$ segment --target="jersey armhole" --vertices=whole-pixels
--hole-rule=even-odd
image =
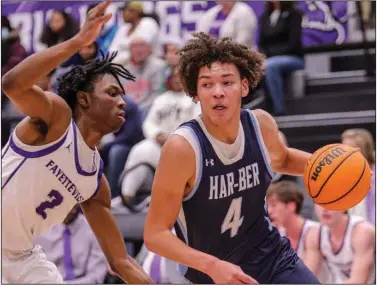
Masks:
[[[91,199],[96,196],[99,190],[101,183],[101,178],[103,174],[103,161],[100,157],[100,163],[99,170],[97,176],[97,186],[94,193],[93,194],[89,199]]]
[[[196,168],[195,182],[194,187],[192,190],[187,196],[183,198],[183,201],[187,201],[194,196],[199,186],[200,181],[201,181],[203,166],[202,153],[201,146],[199,142],[198,138],[194,132],[190,127],[186,126],[182,126],[176,130],[173,134],[178,135],[186,139],[191,146],[195,154]]]
[[[248,113],[253,125],[257,140],[260,147],[261,152],[263,156],[265,164],[270,175],[273,181],[278,175],[279,175],[272,170],[270,163],[270,157],[268,152],[265,146],[261,132],[259,124],[256,117],[255,116],[251,110],[246,110]]]

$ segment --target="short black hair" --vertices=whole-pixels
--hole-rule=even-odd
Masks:
[[[181,49],[178,52],[180,56],[179,65],[178,63],[181,82],[186,93],[191,97],[197,96],[197,82],[199,71],[202,67],[206,66],[210,67],[212,63],[218,61],[222,63],[231,63],[236,66],[240,74],[241,78],[246,78],[251,89],[255,88],[260,80],[263,73],[263,69],[264,57],[260,52],[254,51],[248,47],[239,43],[227,37],[219,39],[201,32],[199,33],[194,33],[192,39]]]
[[[82,66],[76,66],[60,78],[58,80],[58,93],[68,104],[73,112],[74,112],[77,102],[77,94],[79,91],[90,92],[94,92],[94,82],[101,76],[105,74],[110,74],[115,77],[123,92],[125,94],[124,88],[120,81],[119,76],[127,80],[135,81],[135,77],[129,71],[119,64],[112,63],[112,61],[116,56],[118,52],[114,52],[111,54],[107,53],[106,55],[100,50],[102,57],[101,59],[95,59]]]

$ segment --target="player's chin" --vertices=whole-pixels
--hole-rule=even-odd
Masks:
[[[124,121],[116,120],[109,126],[110,132],[108,133],[113,133],[119,131],[124,123]]]

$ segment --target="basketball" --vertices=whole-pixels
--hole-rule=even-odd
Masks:
[[[313,199],[315,203],[331,210],[346,210],[351,208],[358,204],[366,195],[370,189],[371,179],[371,173],[369,164],[363,155],[358,149],[342,144],[331,144],[323,147],[316,151],[311,157],[305,167],[304,178],[305,185],[309,196]]]

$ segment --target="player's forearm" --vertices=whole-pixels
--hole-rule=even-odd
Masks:
[[[276,165],[272,164],[272,167],[274,171],[282,174],[286,174],[296,176],[303,176],[304,172],[305,166],[311,156],[311,154],[297,149],[292,148],[288,148],[288,152],[286,157],[285,160]]]
[[[160,255],[178,263],[189,267],[195,269],[199,271],[207,274],[208,269],[218,260],[218,258],[202,252],[196,250],[190,247],[183,242],[170,231],[169,230],[165,230],[154,233],[150,232],[145,232],[144,238],[145,244],[149,250]]]
[[[65,42],[29,56],[3,76],[2,80],[3,90],[26,90],[30,88],[55,68],[57,67],[67,59],[77,52],[82,46],[79,40],[75,37]]]
[[[118,275],[123,281],[129,284],[154,284],[154,283],[151,279],[144,271],[140,265],[132,258],[130,257],[126,257],[128,258],[121,259],[117,261],[116,261],[110,265],[112,271]]]

